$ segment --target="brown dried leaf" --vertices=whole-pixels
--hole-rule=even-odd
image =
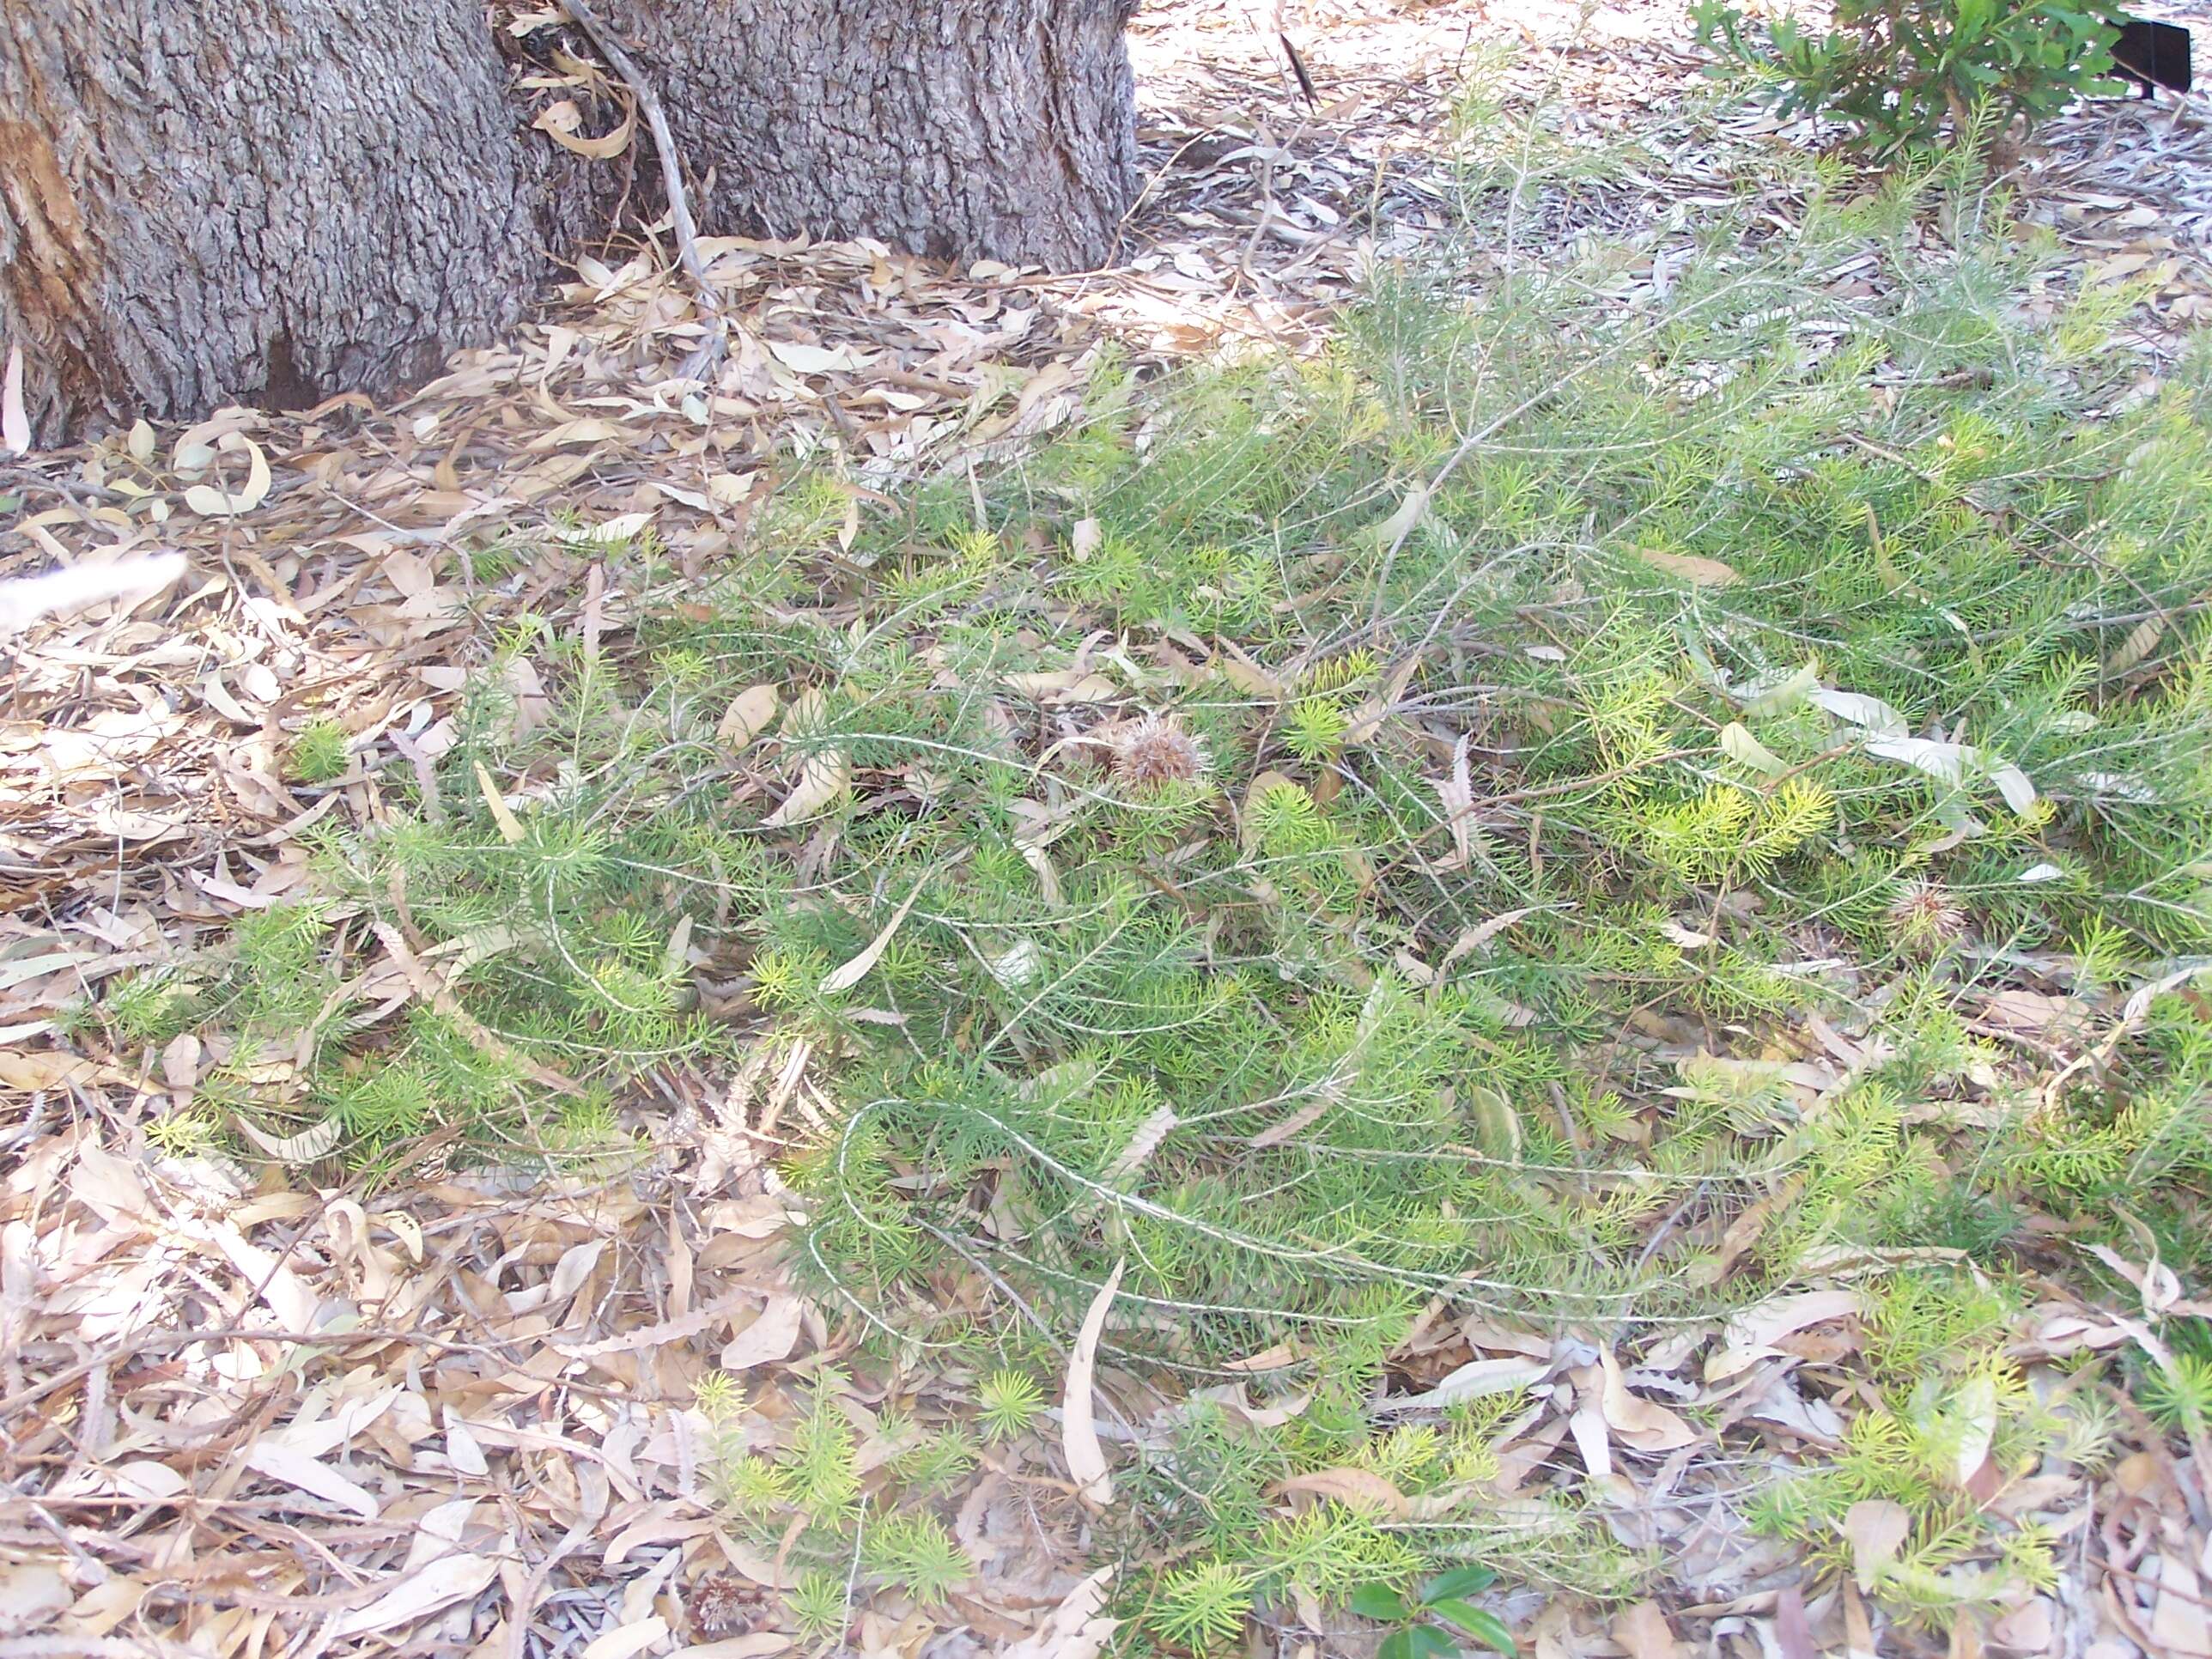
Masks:
[[[1870,1593],[1882,1567],[1895,1558],[1911,1531],[1911,1516],[1903,1505],[1890,1500],[1863,1500],[1850,1506],[1841,1524],[1844,1535],[1851,1546],[1854,1580],[1861,1593]]]
[[[1676,554],[1637,545],[1628,550],[1635,556],[1658,569],[1696,586],[1720,586],[1733,584],[1741,579],[1737,572],[1724,562],[1701,556]]]
[[[1681,1659],[1683,1650],[1662,1610],[1655,1601],[1645,1600],[1629,1605],[1614,1616],[1611,1627],[1612,1637],[1630,1659]]]
[[[628,149],[636,130],[638,115],[634,100],[629,103],[621,124],[609,133],[594,137],[582,133],[583,115],[574,100],[560,100],[544,110],[532,124],[532,129],[542,131],[564,149],[591,160],[609,160]]]
[[[22,455],[29,453],[32,440],[22,388],[23,356],[21,343],[10,344],[3,377],[0,375],[0,453]]]
[[[1113,1502],[1114,1486],[1109,1468],[1096,1429],[1094,1381],[1097,1352],[1110,1305],[1117,1291],[1126,1264],[1119,1261],[1091,1303],[1069,1359],[1063,1396],[1062,1447],[1071,1479],[1077,1484],[1080,1498],[1091,1508],[1103,1510]]]
[[[779,698],[774,685],[758,684],[738,693],[717,725],[716,741],[732,753],[744,749],[771,724],[778,710]]]
[[[1392,1482],[1371,1471],[1340,1467],[1302,1474],[1283,1481],[1277,1490],[1284,1493],[1309,1493],[1334,1499],[1351,1508],[1382,1514],[1393,1519],[1403,1519],[1407,1512],[1407,1498]]]
[[[1701,1437],[1698,1430],[1668,1409],[1628,1389],[1622,1370],[1609,1348],[1600,1348],[1599,1356],[1603,1378],[1600,1399],[1601,1409],[1615,1437],[1633,1449],[1646,1452],[1669,1452],[1693,1443]]]
[[[1073,1586],[1034,1634],[1002,1649],[999,1659],[1096,1659],[1121,1622],[1102,1614],[1114,1570],[1110,1565],[1098,1569]]]
[[[339,1615],[332,1633],[342,1638],[412,1626],[432,1612],[477,1595],[498,1576],[499,1562],[492,1556],[456,1552],[436,1555],[417,1570],[407,1574],[366,1606]],[[512,1553],[511,1541],[497,1553],[501,1556]]]
[[[226,517],[244,514],[261,504],[271,486],[272,476],[265,451],[240,432],[225,433],[216,442],[217,453],[244,451],[248,456],[248,477],[243,489],[235,495],[208,485],[196,485],[185,489],[183,497],[185,505],[203,517]]]
[[[793,1350],[803,1326],[805,1304],[799,1298],[786,1295],[771,1297],[754,1321],[722,1349],[719,1362],[725,1371],[740,1371],[786,1358]]]
[[[799,780],[788,796],[763,823],[767,829],[787,828],[818,816],[848,794],[850,786],[849,761],[842,750],[824,750],[805,758]]]
[[[886,923],[865,948],[843,965],[826,975],[817,988],[822,995],[832,995],[851,988],[866,976],[880,958],[922,892],[926,883],[918,880]]]
[[[1759,1359],[1779,1352],[1770,1346],[1779,1338],[1811,1327],[1856,1314],[1861,1305],[1857,1294],[1844,1291],[1819,1291],[1772,1298],[1733,1315],[1723,1328],[1722,1346],[1705,1363],[1705,1379],[1708,1383],[1719,1382],[1746,1370]]]

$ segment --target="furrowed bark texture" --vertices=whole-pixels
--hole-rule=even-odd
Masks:
[[[702,225],[716,233],[867,236],[935,258],[991,258],[1066,270],[1096,266],[1109,258],[1136,177],[1133,82],[1122,34],[1134,0],[606,0],[596,9],[635,50],[665,98],[684,164],[696,179],[714,174]]]
[[[453,349],[490,342],[512,327],[550,271],[653,166],[644,139],[621,160],[586,164],[526,128],[536,110],[512,85],[479,0],[0,0],[0,350],[21,345],[33,434],[42,446],[136,417],[194,418],[228,401],[299,408],[343,391],[381,396],[433,374]],[[1133,0],[606,0],[600,15],[636,49],[670,112],[683,161],[694,179],[714,179],[702,222],[711,230],[874,236],[924,254],[1084,268],[1108,257],[1134,184],[1133,89],[1121,33]]]
[[[138,416],[193,416],[226,401],[301,407],[337,391],[385,392],[435,373],[448,349],[487,342],[513,325],[549,271],[541,219],[558,162],[523,122],[477,0],[234,0],[217,7],[160,0],[7,0],[0,5],[0,339],[24,348],[27,402],[40,442]]]

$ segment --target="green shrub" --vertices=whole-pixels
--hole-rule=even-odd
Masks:
[[[347,732],[335,721],[320,718],[302,729],[294,738],[285,760],[285,773],[291,781],[309,786],[331,783],[344,774],[349,759]]]
[[[1744,12],[1724,0],[1698,0],[1693,14],[1702,40],[1731,59],[1763,73],[1784,114],[1823,114],[1851,124],[1853,146],[1883,161],[1948,137],[1981,148],[2008,130],[2016,117],[2032,125],[2056,114],[2076,98],[2108,89],[2118,11],[2110,0],[1838,0],[1829,31],[1812,33],[1791,13],[1759,22],[1750,33]]]
[[[805,1212],[797,1273],[877,1351],[955,1358],[967,1397],[846,1409],[832,1372],[773,1417],[723,1376],[698,1385],[727,1525],[799,1572],[790,1616],[823,1640],[864,1592],[949,1599],[969,1572],[954,1492],[974,1462],[1029,1456],[1076,1329],[1110,1277],[1098,1362],[1189,1389],[1115,1455],[1127,1494],[1095,1527],[1131,1642],[1219,1653],[1282,1608],[1369,1607],[1412,1659],[1473,1624],[1475,1569],[1619,1597],[1650,1571],[1582,1485],[1495,1499],[1516,1396],[1410,1403],[1406,1339],[1446,1311],[1607,1335],[1621,1354],[1821,1279],[1863,1252],[1972,1255],[1865,1290],[1863,1389],[1849,1440],[1788,1480],[1731,1451],[1753,1528],[1804,1547],[1868,1498],[1905,1506],[1913,1535],[1875,1591],[1893,1616],[1943,1622],[2049,1574],[2047,1534],[1956,1503],[1967,1450],[2005,1476],[2110,1439],[2094,1415],[2046,1407],[2006,1352],[2027,1297],[2006,1281],[2015,1216],[2039,1212],[2142,1261],[2138,1220],[2177,1273],[2212,1267],[2212,1032],[2172,975],[2212,954],[2212,353],[2194,352],[2148,392],[2105,333],[2130,301],[2108,287],[2029,311],[2048,249],[1961,190],[1931,258],[1924,179],[1842,201],[1820,190],[1792,239],[1717,222],[1668,291],[1622,302],[1605,248],[1486,295],[1384,275],[1322,356],[1197,372],[1091,412],[1022,462],[869,507],[834,553],[815,546],[851,498],[802,477],[754,540],[702,579],[641,553],[631,633],[595,653],[532,624],[511,629],[429,775],[393,768],[383,823],[320,834],[325,895],[240,918],[228,949],[107,993],[106,1024],[144,1045],[203,1028],[225,1051],[167,1143],[246,1132],[267,1157],[378,1172],[435,1136],[464,1164],[612,1168],[649,1154],[623,1115],[655,1067],[803,1066],[808,1121],[779,1168]],[[2112,1064],[2061,1076],[1989,1036],[1988,999],[2023,969],[2071,987]],[[2201,1362],[2139,1379],[2148,1408],[2179,1427],[2212,1412]],[[1810,1099],[1812,1012],[1863,1046],[1861,1063]],[[2165,984],[2121,1030],[2092,991]],[[526,654],[546,695],[525,722],[504,669]],[[1830,274],[1869,255],[1880,282],[1839,294]],[[432,988],[388,1006],[386,958]],[[948,1283],[989,1284],[1005,1335]]]

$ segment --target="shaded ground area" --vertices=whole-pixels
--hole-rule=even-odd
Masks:
[[[151,1050],[113,1041],[76,1008],[304,892],[316,826],[391,821],[393,774],[422,780],[454,741],[460,693],[519,630],[584,650],[619,637],[644,594],[614,556],[647,533],[666,549],[659,603],[738,545],[779,485],[834,459],[849,510],[915,474],[986,464],[1075,416],[1104,353],[1151,373],[1225,347],[1315,348],[1374,263],[1465,235],[1485,271],[1589,235],[1625,238],[1624,299],[1689,258],[1699,208],[1763,192],[1781,224],[1802,208],[1805,133],[1711,98],[1679,21],[1655,8],[1316,3],[1282,9],[1310,98],[1264,8],[1162,5],[1138,21],[1148,181],[1124,267],[1076,277],[940,269],[868,246],[708,246],[739,343],[711,397],[671,380],[698,333],[686,291],[649,254],[582,269],[537,326],[387,411],[343,400],[301,416],[232,410],[188,431],[139,431],[0,469],[8,574],[178,547],[189,574],[145,605],[38,624],[12,641],[0,740],[0,1419],[14,1500],[0,1523],[0,1630],[220,1655],[419,1650],[618,1659],[696,1644],[726,1659],[802,1646],[777,1589],[797,1589],[788,1565],[732,1535],[711,1483],[727,1422],[698,1401],[717,1370],[757,1382],[760,1433],[807,1410],[802,1384],[847,1366],[838,1406],[872,1479],[975,1400],[975,1376],[862,1360],[856,1330],[795,1294],[778,1241],[795,1206],[771,1166],[834,1112],[807,1049],[763,1037],[731,1074],[669,1071],[623,1109],[658,1151],[655,1167],[520,1188],[508,1173],[413,1164],[319,1189],[286,1175],[315,1149],[266,1145],[250,1160],[150,1133],[236,1057],[181,1037]],[[1866,1608],[1836,1582],[1807,1597],[1800,1561],[1742,1540],[1692,1455],[1634,1455],[1652,1420],[1619,1405],[1624,1457],[1613,1530],[1674,1563],[1668,1589],[1623,1611],[1523,1590],[1510,1610],[1538,1654],[1874,1651]],[[2212,308],[2212,138],[2197,112],[2113,102],[2064,117],[2016,173],[2026,212],[2074,249],[2067,282],[2144,285],[2131,325],[2149,377]],[[2203,1653],[2212,1554],[2202,1478],[2134,1420],[2107,1474],[2010,1494],[2049,1514],[2067,1576],[1992,1632],[2006,1652]],[[976,1570],[934,1607],[888,1595],[805,1644],[872,1655],[1083,1654],[1088,1534],[1050,1419],[963,1470],[955,1534]],[[338,916],[347,988],[392,1011],[438,1004],[458,967]],[[1408,1377],[1553,1353],[1550,1337],[1439,1318],[1395,1356]],[[2094,1310],[2054,1297],[2018,1340],[2024,1359],[2122,1345],[2142,1309]],[[1746,1405],[1741,1421],[1781,1451],[1834,1441],[1846,1406],[1790,1388]],[[1516,1480],[1585,1473],[1568,1412],[1520,1425]],[[1808,1305],[1745,1339],[1813,1364],[1848,1356]],[[1315,1616],[1273,1632],[1284,1655],[1361,1648]],[[1118,1376],[1130,1437],[1181,1403]],[[497,669],[520,719],[544,704],[528,652]],[[298,1055],[263,1053],[253,1075],[274,1097],[302,1085]],[[1808,1086],[1823,1088],[1861,1058],[1838,1035]],[[2194,1305],[2138,1260],[2145,1308]],[[2013,1036],[2046,1044],[2052,1010],[2019,1006]]]

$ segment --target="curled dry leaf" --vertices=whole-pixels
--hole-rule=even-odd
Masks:
[[[1506,929],[1536,912],[1540,907],[1524,907],[1504,912],[1465,929],[1455,938],[1437,966],[1439,973],[1468,954],[1480,949]],[[1557,907],[1568,909],[1571,905]]]
[[[203,517],[236,516],[257,507],[267,495],[272,479],[267,456],[259,446],[240,432],[228,432],[216,441],[217,453],[245,451],[248,457],[248,477],[244,489],[234,495],[209,485],[193,485],[184,492],[185,505]]]
[[[1613,1476],[1613,1468],[1609,1433],[1601,1407],[1593,1392],[1586,1389],[1567,1420],[1567,1426],[1589,1474],[1601,1484]],[[1583,1380],[1579,1373],[1577,1381]]]
[[[784,828],[814,818],[842,799],[849,790],[849,763],[842,750],[825,750],[807,757],[803,765],[799,782],[784,801],[763,822],[766,828]]]
[[[532,124],[533,129],[542,131],[564,149],[591,160],[612,159],[629,148],[637,125],[637,112],[634,101],[627,109],[623,122],[610,133],[595,137],[582,133],[584,117],[574,100],[563,99],[546,107]]]
[[[1599,1358],[1604,1374],[1600,1400],[1605,1419],[1617,1438],[1634,1449],[1647,1452],[1672,1451],[1691,1444],[1699,1438],[1699,1431],[1674,1412],[1630,1391],[1620,1365],[1609,1349],[1600,1349]]]
[[[1021,672],[1003,676],[1000,683],[1015,695],[1055,705],[1109,702],[1121,696],[1120,689],[1102,675],[1089,670],[1073,668],[1049,672]]]
[[[1955,1486],[1964,1489],[1980,1469],[1989,1454],[1999,1412],[1995,1380],[1985,1373],[1973,1376],[1955,1391],[1944,1413],[1956,1427],[1950,1442],[1955,1455],[1941,1472]]]
[[[1746,716],[1754,719],[1785,711],[1809,697],[1819,687],[1818,672],[1814,665],[1807,664],[1788,672],[1759,676],[1749,684],[1728,693],[1740,700]]]
[[[1324,1087],[1316,1090],[1313,1099],[1286,1117],[1264,1128],[1251,1137],[1249,1143],[1255,1149],[1269,1147],[1291,1139],[1321,1119],[1341,1096],[1341,1090]]]
[[[2090,1006],[2075,998],[2023,989],[2008,989],[1995,993],[1983,1003],[1982,1018],[1988,1024],[2033,1036],[2077,1031],[2086,1025],[2094,1011]]]
[[[473,762],[474,774],[483,798],[504,841],[510,844],[520,843],[527,833],[507,802],[483,762]]]
[[[720,1363],[725,1371],[738,1371],[784,1358],[793,1351],[802,1327],[805,1304],[799,1297],[782,1296],[772,1297],[752,1322],[722,1349]]]
[[[3,376],[0,376],[0,453],[27,454],[31,447],[31,434],[22,389],[23,358],[21,343],[10,345]]]
[[[2149,617],[2136,625],[2100,665],[2104,675],[2110,677],[2124,674],[2143,661],[2157,646],[2169,627],[2167,618],[2162,615]]]
[[[801,374],[823,374],[853,371],[863,366],[863,360],[849,343],[830,349],[802,341],[775,339],[766,342],[768,352],[786,367]]]
[[[2153,1321],[2160,1320],[2182,1300],[2182,1284],[2178,1275],[2154,1255],[2140,1268],[2106,1246],[2091,1242],[2081,1247],[2136,1288],[2141,1297],[2144,1314]]]
[[[1103,1566],[1075,1584],[1034,1634],[1016,1642],[1003,1650],[1000,1659],[1095,1659],[1120,1623],[1114,1618],[1101,1616],[1115,1569]]]
[[[337,1117],[329,1118],[291,1136],[270,1137],[241,1115],[233,1119],[240,1131],[271,1158],[286,1164],[309,1164],[329,1155],[337,1146],[343,1135],[343,1127]]]
[[[1131,1138],[1103,1173],[1103,1182],[1113,1186],[1129,1178],[1139,1170],[1168,1135],[1177,1127],[1181,1120],[1172,1105],[1163,1105],[1153,1112],[1132,1134]]]
[[[171,1090],[184,1097],[189,1097],[198,1084],[203,1045],[198,1036],[192,1032],[184,1032],[172,1039],[161,1050],[162,1075]]]
[[[585,528],[577,538],[582,544],[601,547],[618,546],[633,539],[644,532],[653,521],[653,514],[647,510],[617,515]]]
[[[1346,747],[1372,742],[1395,709],[1406,690],[1423,663],[1419,653],[1410,654],[1394,669],[1382,685],[1355,708],[1350,714],[1342,741]]]
[[[493,1556],[459,1553],[439,1555],[365,1606],[340,1615],[332,1632],[340,1638],[365,1635],[414,1624],[430,1613],[478,1594],[498,1575],[498,1562]],[[500,1556],[510,1555],[514,1547],[510,1539],[496,1553]]]
[[[1610,1627],[1613,1638],[1631,1659],[1680,1659],[1683,1649],[1659,1606],[1647,1599],[1632,1604],[1616,1614]]]
[[[716,741],[724,748],[733,752],[745,748],[772,723],[779,707],[779,696],[774,686],[763,684],[747,688],[736,696],[717,726]]]
[[[1478,1131],[1480,1143],[1505,1158],[1518,1158],[1523,1144],[1520,1117],[1503,1091],[1489,1084],[1471,1081],[1463,1086],[1464,1104],[1469,1123]]]
[[[1739,574],[1725,562],[1701,556],[1676,554],[1639,546],[1630,550],[1638,558],[1660,570],[1698,586],[1719,586],[1730,585],[1740,580]]]
[[[1532,1358],[1506,1357],[1479,1358],[1455,1369],[1425,1392],[1384,1402],[1383,1409],[1395,1412],[1437,1408],[1464,1401],[1529,1387],[1547,1376],[1552,1368],[1549,1360]]]
[[[1285,1493],[1309,1493],[1337,1500],[1350,1508],[1376,1512],[1395,1519],[1403,1519],[1407,1512],[1407,1498],[1392,1482],[1371,1471],[1349,1468],[1334,1468],[1297,1475],[1283,1481],[1278,1490]]]
[[[1479,829],[1473,821],[1474,798],[1468,754],[1472,734],[1462,733],[1455,745],[1451,774],[1446,778],[1426,780],[1437,793],[1454,843],[1454,853],[1437,865],[1440,871],[1461,868],[1474,861],[1481,851]]]
[[[1748,1369],[1759,1359],[1779,1352],[1769,1346],[1781,1337],[1822,1323],[1854,1315],[1859,1310],[1860,1300],[1856,1293],[1840,1290],[1814,1291],[1771,1299],[1741,1310],[1731,1316],[1723,1328],[1722,1346],[1705,1363],[1705,1380],[1717,1382]]]
[[[261,1436],[240,1460],[247,1468],[343,1508],[351,1510],[364,1520],[376,1520],[378,1507],[377,1497],[301,1447],[288,1444],[276,1436]]]
[[[1431,489],[1426,481],[1417,481],[1389,516],[1376,524],[1368,533],[1377,544],[1385,548],[1395,548],[1417,527],[1427,512],[1431,496]]]
[[[1903,763],[1954,787],[1964,785],[1970,769],[1982,770],[2015,814],[2026,815],[2034,805],[2038,795],[2031,781],[2015,765],[1992,760],[1972,745],[1897,735],[1869,738],[1864,745],[1868,754]]]
[[[1904,738],[1910,731],[1904,716],[1887,702],[1871,696],[1815,686],[1805,693],[1809,701],[1836,717],[1866,729],[1875,737]]]
[[[1882,1566],[1895,1558],[1911,1532],[1911,1516],[1903,1505],[1893,1501],[1869,1499],[1853,1504],[1845,1513],[1840,1527],[1851,1548],[1854,1579],[1862,1594],[1870,1592]]]
[[[1235,641],[1224,635],[1217,642],[1220,649],[1210,666],[1237,690],[1249,696],[1263,701],[1278,701],[1286,695],[1287,689],[1283,680],[1252,659]]]
[[[866,945],[849,961],[824,976],[818,988],[821,994],[828,995],[841,993],[858,984],[875,966],[918,899],[925,884],[918,881],[882,928]]]
[[[1110,1305],[1117,1291],[1127,1262],[1119,1261],[1090,1304],[1069,1360],[1063,1399],[1062,1443],[1066,1462],[1085,1504],[1101,1510],[1112,1503],[1114,1492],[1111,1474],[1095,1426],[1094,1377],[1097,1352]]]

